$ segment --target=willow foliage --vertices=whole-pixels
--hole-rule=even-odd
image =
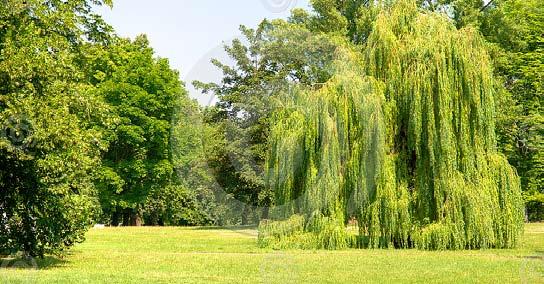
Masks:
[[[284,217],[293,215],[302,216],[304,225],[300,227],[300,217],[295,218],[297,226],[268,223],[261,225],[260,240],[264,246],[329,248],[360,247],[384,248],[389,247],[432,249],[508,248],[516,245],[523,227],[523,213],[519,178],[505,158],[497,152],[494,128],[494,85],[491,64],[480,36],[471,28],[458,30],[445,18],[437,14],[420,12],[413,3],[400,1],[391,8],[384,8],[378,15],[363,52],[355,52],[349,47],[340,48],[336,74],[319,90],[296,90],[275,115],[270,137],[270,150],[267,163],[269,185],[274,189]],[[357,221],[358,237],[348,231],[345,226],[351,218]],[[280,234],[273,228],[282,228]]]

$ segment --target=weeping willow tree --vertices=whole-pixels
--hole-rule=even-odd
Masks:
[[[519,178],[505,158],[497,152],[494,128],[494,104],[495,86],[492,69],[482,38],[471,28],[458,30],[445,18],[437,14],[419,12],[414,3],[400,1],[390,8],[384,8],[377,17],[363,52],[354,52],[348,47],[340,49],[335,75],[319,90],[296,90],[273,117],[267,166],[268,184],[274,189],[282,217],[291,217],[286,221],[261,223],[259,241],[264,246],[315,248],[340,248],[347,247],[444,249],[509,248],[516,245],[523,228],[523,213]],[[351,220],[356,220],[358,232],[347,231],[346,224]]]

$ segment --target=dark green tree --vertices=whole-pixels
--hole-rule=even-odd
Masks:
[[[101,133],[84,122],[88,117],[106,112],[108,107],[97,97],[93,95],[92,87],[86,84],[78,63],[81,47],[87,42],[96,40],[109,28],[96,16],[91,13],[91,4],[111,4],[111,1],[40,1],[36,0],[18,1],[6,0],[0,7],[0,126],[0,254],[22,252],[29,256],[42,256],[47,253],[59,253],[76,243],[83,240],[85,231],[92,223],[98,203],[92,178],[94,170],[100,162],[99,157]]]
[[[156,58],[154,52],[145,36],[139,36],[133,41],[118,38],[104,48],[97,46],[89,48],[86,65],[90,66],[88,72],[92,75],[91,80],[96,87],[96,93],[111,107],[111,119],[116,122],[112,130],[106,131],[105,141],[107,145],[107,150],[102,159],[102,165],[97,183],[104,213],[113,225],[141,225],[143,221],[144,205],[153,191],[155,196],[161,195],[155,192],[172,184],[174,172],[170,139],[175,111],[183,102],[187,101],[187,95],[180,81],[178,72],[171,69],[167,59]]]

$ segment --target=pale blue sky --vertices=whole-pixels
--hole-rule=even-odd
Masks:
[[[215,81],[221,76],[209,63],[210,58],[215,57],[225,59],[221,49],[222,43],[231,40],[240,35],[238,28],[241,24],[254,27],[263,19],[286,18],[293,7],[308,7],[308,0],[153,0],[114,0],[114,9],[101,8],[97,11],[114,27],[119,35],[133,38],[139,34],[145,33],[159,56],[169,58],[172,67],[180,71],[181,77],[189,85],[192,80]],[[209,98],[198,97],[193,89],[189,88],[192,96],[197,97],[202,104],[209,104]]]

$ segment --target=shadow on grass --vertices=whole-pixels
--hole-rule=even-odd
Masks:
[[[544,251],[540,250],[536,250],[532,252],[531,255],[525,255],[519,256],[517,257],[526,261],[534,260],[535,261],[540,261],[544,262]]]
[[[529,256],[524,256],[521,258],[526,259],[542,260],[544,261],[544,257],[539,255],[533,255]]]
[[[239,225],[237,226],[208,226],[198,227],[194,227],[195,230],[240,230],[256,230],[258,227],[258,225],[247,225],[245,226]]]
[[[60,258],[51,256],[47,256],[42,259],[38,258],[37,260],[38,268],[41,269],[48,269],[57,268],[63,266],[69,262],[65,259]]]
[[[30,270],[44,270],[56,268],[60,267],[69,262],[64,259],[52,256],[48,256],[41,258],[24,259],[19,257],[15,258],[11,257],[0,256],[0,269],[7,269]]]

